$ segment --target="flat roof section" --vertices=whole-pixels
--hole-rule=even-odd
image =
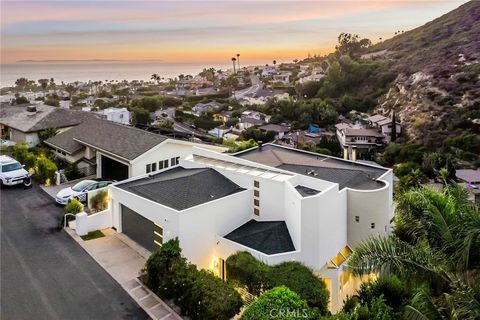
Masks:
[[[382,187],[386,184],[376,180],[390,169],[379,167],[375,167],[356,162],[347,161],[342,159],[329,157],[319,154],[315,154],[296,149],[292,149],[277,145],[267,144],[260,149],[256,148],[245,152],[241,152],[235,155],[240,158],[300,174],[340,184],[338,188],[342,189],[346,187],[361,190],[374,190]]]
[[[238,228],[234,230],[225,236],[223,237],[225,238],[269,255],[293,251],[295,250],[292,240],[285,222],[283,221],[257,221],[252,219]]]
[[[152,174],[144,178],[115,185],[117,187],[158,203],[177,210],[182,210],[211,201],[245,190],[213,169],[209,168],[193,169],[186,169],[182,167],[178,167],[156,174]]]

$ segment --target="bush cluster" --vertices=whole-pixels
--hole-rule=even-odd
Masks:
[[[49,159],[44,156],[40,156],[37,160],[36,163],[35,178],[38,182],[43,184],[48,183],[53,183],[55,179],[55,173],[58,169],[55,163]]]
[[[97,212],[105,210],[108,206],[108,192],[105,190],[100,190],[102,191],[98,191],[95,195],[91,197],[91,207]]]
[[[73,214],[75,215],[83,211],[84,210],[84,206],[83,205],[80,201],[76,199],[73,199],[69,202],[68,202],[64,209],[65,214]],[[74,220],[75,218],[71,216],[68,216],[66,217],[67,221]]]
[[[230,319],[238,313],[242,305],[242,299],[232,286],[224,282],[210,272],[203,270],[199,270],[182,257],[178,239],[173,239],[163,244],[161,248],[152,254],[147,261],[145,270],[146,272],[145,281],[148,287],[157,294],[160,298],[172,299],[181,309],[183,314],[194,320],[215,320]]]
[[[228,277],[228,282],[238,286],[244,286],[251,294],[258,295],[263,291],[276,287],[285,286],[296,293],[307,303],[310,308],[315,308],[321,314],[326,314],[328,311],[328,306],[329,294],[323,281],[315,275],[309,268],[298,262],[286,262],[273,266],[269,266],[253,257],[249,252],[239,252],[230,256],[226,261],[226,266]]]

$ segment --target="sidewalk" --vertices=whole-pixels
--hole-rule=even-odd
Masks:
[[[132,297],[147,313],[153,320],[179,320],[183,319],[165,303],[155,295],[137,279],[139,274],[150,254],[149,252],[123,235],[118,233],[111,229],[102,230],[106,237],[86,241],[82,240],[73,230],[66,228],[65,231],[77,241],[93,259],[105,269]]]

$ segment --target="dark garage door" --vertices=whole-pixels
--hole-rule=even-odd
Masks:
[[[163,234],[163,229],[144,217],[127,207],[121,204],[122,220],[122,232],[136,242],[148,250],[153,251],[159,247],[162,242]]]
[[[119,181],[123,180],[128,179],[128,166],[110,158],[102,155],[101,157],[102,169],[102,178],[105,179],[111,179]]]

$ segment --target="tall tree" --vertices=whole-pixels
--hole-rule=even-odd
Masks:
[[[49,82],[49,80],[47,79],[39,79],[38,82],[40,85],[42,89],[43,94],[43,98],[45,98],[45,90],[47,89]]]
[[[233,70],[235,74],[236,72],[236,64],[235,63],[237,59],[234,57],[231,58],[233,65]]]
[[[70,100],[72,99],[72,95],[77,91],[77,89],[74,85],[70,84],[69,84],[65,87],[65,91],[69,94],[69,98]]]
[[[397,137],[396,122],[396,115],[394,109],[392,112],[392,116],[391,121],[392,119],[391,137],[391,142],[393,142],[395,141]]]
[[[25,91],[26,86],[28,85],[29,81],[27,78],[22,77],[18,79],[15,82],[16,88],[17,86],[17,91]]]
[[[54,90],[54,94],[56,94],[56,84],[54,78],[52,78],[54,77],[50,78],[49,83],[50,88]]]
[[[237,56],[237,60],[238,70],[240,70],[240,54],[238,53],[235,55]]]

